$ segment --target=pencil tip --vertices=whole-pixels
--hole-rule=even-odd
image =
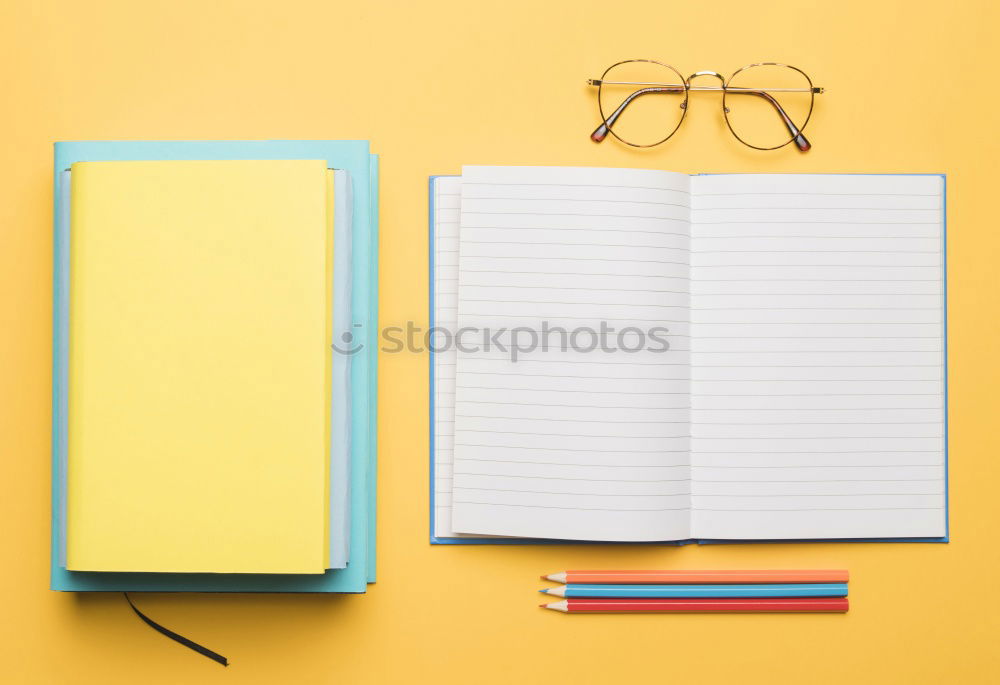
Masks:
[[[546,604],[541,604],[540,603],[539,608],[548,608],[548,605]]]
[[[549,590],[547,589],[540,589],[539,591],[540,593],[549,594]]]

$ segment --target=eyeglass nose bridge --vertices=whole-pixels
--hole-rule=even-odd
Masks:
[[[699,71],[689,76],[686,80],[689,85],[692,80],[698,77],[705,76],[713,76],[719,79],[721,84],[725,85],[726,81],[725,77],[721,74],[717,72],[709,70],[705,70],[703,71]]]
[[[695,79],[702,76],[713,76],[718,78],[723,89],[725,86],[726,80],[724,76],[718,72],[710,70],[705,70],[696,72],[685,79],[685,85],[690,91],[691,87],[691,82]],[[680,105],[682,109],[686,109],[687,103],[685,102]]]

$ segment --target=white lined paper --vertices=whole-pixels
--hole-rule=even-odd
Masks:
[[[930,176],[777,175],[719,175],[692,179],[692,513],[696,537],[761,539],[938,536],[945,534],[942,181]]]
[[[463,170],[458,325],[483,329],[527,327],[540,332],[542,321],[568,329],[605,323],[616,328],[663,326],[671,330],[670,342],[681,348],[667,352],[610,353],[552,349],[531,352],[515,363],[498,352],[458,352],[452,528],[469,533],[596,540],[661,540],[687,537],[690,484],[689,455],[687,319],[688,315],[688,177],[664,172],[602,169],[467,167]]]
[[[459,222],[461,177],[437,177],[433,184],[434,226],[433,323],[435,327],[453,330],[457,328]],[[432,456],[434,463],[434,535],[439,538],[462,537],[451,526],[452,474],[454,443],[454,409],[456,353],[454,347],[434,352],[434,393],[432,400],[434,407],[434,450]]]

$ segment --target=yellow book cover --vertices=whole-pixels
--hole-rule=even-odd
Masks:
[[[328,387],[329,231],[326,163],[319,160],[287,161],[186,161],[88,162],[73,164],[71,196],[67,568],[71,570],[248,573],[323,573],[328,553]]]

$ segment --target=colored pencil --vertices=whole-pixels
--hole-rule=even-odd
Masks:
[[[622,585],[600,584],[569,584],[541,590],[542,593],[567,598],[747,598],[844,597],[848,595],[848,586],[844,583],[814,584],[752,584],[732,585],[712,584],[690,585],[658,585],[644,584]]]
[[[848,611],[848,598],[819,598],[797,599],[790,598],[758,599],[648,599],[567,599],[557,602],[539,605],[544,608],[567,613],[621,613],[644,612],[693,612],[738,613],[810,612],[843,613]]]
[[[848,583],[849,574],[847,570],[762,570],[573,570],[545,575],[543,579],[561,583],[584,584],[702,584],[710,583],[727,584],[774,583]]]

